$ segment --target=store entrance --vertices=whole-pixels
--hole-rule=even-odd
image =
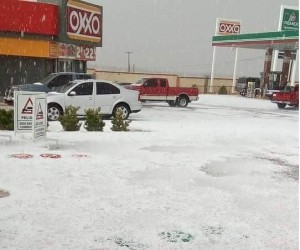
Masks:
[[[75,70],[75,68],[74,61],[70,60],[58,60],[58,72],[74,72]]]
[[[68,60],[63,60],[59,59],[57,62],[57,71],[55,72],[70,72],[85,73],[86,68],[86,64],[84,61]]]

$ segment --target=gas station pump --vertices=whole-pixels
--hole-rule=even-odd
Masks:
[[[285,85],[283,85],[281,84],[282,72],[280,71],[270,71],[269,76],[269,82],[265,83],[264,84],[263,88],[263,92],[267,97],[271,97],[274,92],[279,92],[279,91],[284,89],[286,85],[286,82]],[[263,82],[264,76],[264,72],[261,72],[261,82]]]

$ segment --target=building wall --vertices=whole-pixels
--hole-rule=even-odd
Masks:
[[[100,79],[112,81],[125,82],[129,82],[134,83],[139,79],[143,77],[166,77],[170,83],[171,86],[176,87],[174,86],[187,87],[197,87],[200,93],[208,93],[208,87],[210,83],[210,78],[206,76],[192,77],[182,77],[177,75],[171,74],[161,74],[141,73],[143,72],[135,73],[122,72],[112,71],[104,71],[92,69],[88,69],[88,74],[93,74],[96,79]],[[219,89],[222,85],[225,85],[229,93],[234,93],[232,86],[232,79],[228,78],[214,78],[214,84],[213,93],[217,93]]]
[[[15,56],[6,56],[0,55],[0,60],[1,64],[0,71],[0,96],[3,96],[6,88],[12,85],[19,84],[32,83],[40,81],[44,77],[53,71],[52,67],[53,65],[53,60],[44,58],[35,58]]]
[[[140,73],[130,73],[126,72],[106,71],[97,71],[92,69],[88,69],[88,73],[93,74],[96,79],[100,79],[112,81],[125,82],[133,83],[137,81],[139,79],[145,77],[163,77],[167,78],[171,85],[171,86],[175,86],[174,87],[178,85],[178,77],[179,76],[170,74]]]

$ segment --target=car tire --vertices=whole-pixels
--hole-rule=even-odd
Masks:
[[[120,104],[116,105],[113,112],[113,116],[115,116],[117,111],[122,111],[123,113],[122,119],[123,117],[123,119],[127,119],[128,118],[130,113],[130,109],[129,109],[128,105],[124,104]]]
[[[48,106],[47,115],[48,121],[57,121],[59,116],[63,113],[62,109],[59,105],[55,104],[49,104]]]
[[[280,109],[284,109],[286,105],[285,103],[277,103],[278,108]]]
[[[176,103],[178,107],[186,107],[188,105],[189,101],[187,97],[185,96],[180,96],[177,101]]]
[[[168,103],[170,107],[175,107],[177,105],[176,101],[167,101],[167,103]]]

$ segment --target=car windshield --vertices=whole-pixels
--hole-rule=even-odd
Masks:
[[[135,84],[140,85],[142,85],[145,81],[147,79],[141,78],[143,79],[139,79]]]
[[[55,76],[55,74],[51,74],[45,77],[38,82],[42,82],[40,83],[44,84],[51,81],[51,78],[52,80]]]
[[[59,92],[60,93],[64,93],[72,87],[78,82],[76,81],[72,81],[70,82],[69,82],[66,84],[60,87],[54,88],[53,87],[53,91]]]
[[[29,91],[45,92],[49,92],[50,89],[45,85],[42,85],[29,84],[25,85],[21,85],[19,88],[20,90]]]

